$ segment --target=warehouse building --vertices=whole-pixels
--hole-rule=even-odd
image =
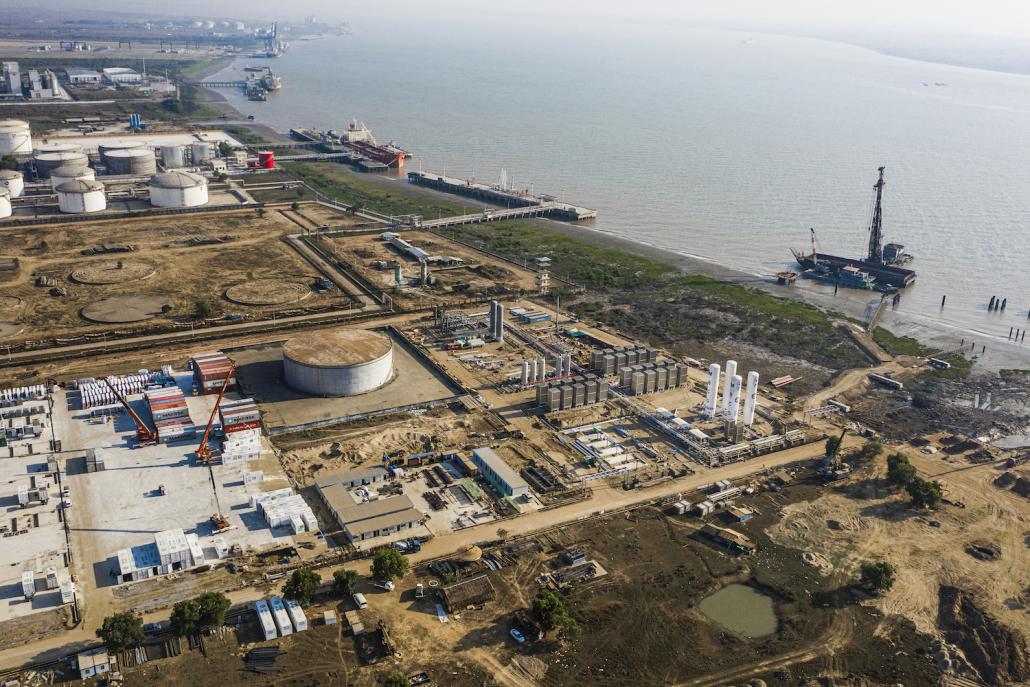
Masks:
[[[142,81],[142,75],[134,69],[123,67],[111,67],[103,69],[103,75],[106,80],[115,85],[139,85]]]
[[[529,495],[529,484],[491,448],[485,447],[472,450],[471,462],[478,468],[481,476],[496,490],[505,496],[514,497]]]
[[[357,504],[341,483],[329,487],[321,492],[329,508],[351,542],[361,541],[391,534],[406,529],[414,528],[423,521],[424,515],[416,509],[408,496],[399,496],[384,498]]]
[[[103,75],[95,70],[80,68],[68,68],[66,71],[70,84],[74,86],[100,86],[103,79]]]
[[[323,489],[336,485],[341,485],[347,490],[358,486],[369,485],[384,481],[388,475],[388,471],[384,467],[372,466],[331,473],[318,477],[315,481],[316,489],[321,493]]]

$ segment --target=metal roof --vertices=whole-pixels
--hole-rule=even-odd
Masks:
[[[94,180],[82,179],[73,179],[60,184],[56,187],[56,191],[64,193],[83,193],[97,191],[104,191],[104,185],[100,182]]]
[[[488,447],[474,449],[473,453],[481,460],[502,480],[512,489],[523,488],[528,488],[528,483],[510,466],[495,452]]]
[[[423,518],[423,514],[413,507],[403,510],[347,524],[344,529],[350,538],[357,538],[364,534],[379,530],[417,522]]]
[[[152,177],[149,182],[149,185],[164,188],[193,188],[207,185],[207,179],[200,175],[183,171],[176,170],[158,174]]]
[[[315,331],[299,335],[288,340],[282,350],[284,357],[301,364],[318,367],[343,367],[371,362],[379,359],[392,351],[393,343],[389,337],[373,331],[356,329],[344,329],[332,331]]]

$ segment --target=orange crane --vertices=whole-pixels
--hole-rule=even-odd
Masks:
[[[208,443],[214,420],[219,408],[222,399],[235,371],[235,367],[232,364],[229,369],[225,380],[220,390],[210,416],[200,445],[197,451],[198,462],[205,464],[210,465],[212,455],[212,451]]]
[[[136,427],[138,446],[146,445],[156,443],[158,439],[157,432],[148,426],[131,407],[127,401],[107,378],[103,380],[111,390],[117,399],[126,409],[135,423]]]

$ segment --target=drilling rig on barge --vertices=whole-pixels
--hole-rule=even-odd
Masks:
[[[885,184],[884,175],[885,168],[880,166],[878,182],[873,186],[876,192],[875,205],[869,231],[869,244],[867,257],[860,259],[854,259],[817,252],[813,233],[811,253],[807,254],[791,249],[795,259],[804,270],[829,271],[834,274],[839,274],[843,269],[853,273],[857,270],[866,273],[880,285],[899,288],[907,287],[914,282],[916,275],[915,271],[902,267],[911,260],[912,256],[905,253],[903,245],[896,243],[882,244],[882,195]]]

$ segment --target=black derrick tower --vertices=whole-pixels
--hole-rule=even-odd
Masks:
[[[869,230],[869,246],[867,262],[882,265],[884,264],[882,246],[882,209],[881,205],[883,188],[885,184],[884,177],[885,166],[878,167],[879,175],[878,181],[874,186],[876,193],[875,206]]]

